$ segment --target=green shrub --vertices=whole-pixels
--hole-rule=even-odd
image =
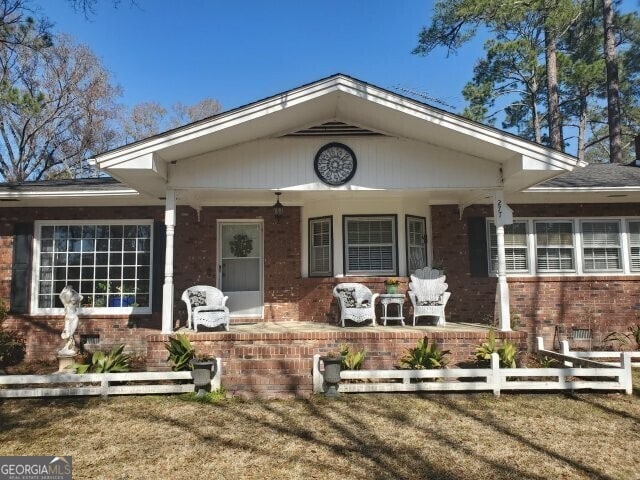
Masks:
[[[612,342],[617,344],[618,348],[629,348],[633,350],[640,350],[640,323],[632,326],[628,327],[628,333],[617,332],[613,332],[609,334],[604,338],[604,342]]]
[[[542,368],[551,368],[555,367],[558,362],[556,360],[545,355],[544,357],[538,358],[539,363]]]
[[[165,346],[169,353],[167,360],[170,363],[172,371],[179,371],[192,370],[193,368],[191,362],[195,356],[195,350],[186,335],[182,334],[178,334],[174,337],[169,337],[168,341]]]
[[[97,351],[91,356],[90,363],[74,363],[67,368],[79,374],[88,373],[111,373],[128,372],[130,356],[123,353],[125,345],[115,345],[109,352],[105,353],[101,351]]]
[[[426,335],[423,340],[419,340],[416,347],[411,349],[407,350],[405,356],[400,359],[400,367],[407,369],[440,369],[445,368],[448,362],[445,356],[451,353],[449,350],[440,350],[435,342],[429,345],[429,341]]]
[[[476,348],[476,357],[478,364],[487,365],[491,362],[491,357],[493,353],[498,353],[500,360],[500,366],[508,368],[516,368],[516,357],[518,352],[515,344],[507,340],[503,340],[500,346],[498,347],[495,337],[495,333],[493,327],[491,327],[489,333],[489,340]]]
[[[363,363],[365,359],[366,355],[366,351],[362,349],[358,351],[351,351],[349,346],[343,343],[340,347],[340,354],[342,355],[342,359],[341,370],[358,370],[362,369]]]
[[[227,399],[227,391],[223,386],[219,389],[211,392],[205,392],[203,396],[198,397],[196,392],[191,392],[180,396],[181,399],[188,401],[193,401],[201,403],[216,404],[221,402]]]
[[[17,365],[24,359],[26,352],[26,343],[24,337],[19,332],[7,330],[0,330],[0,369],[4,369],[5,367]]]

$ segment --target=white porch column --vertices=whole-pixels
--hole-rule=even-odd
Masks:
[[[171,189],[166,191],[165,215],[166,237],[166,241],[165,260],[163,294],[162,317],[162,333],[172,333],[173,329],[173,310],[174,294],[173,273],[174,251],[174,234],[176,219],[176,209],[175,190]]]
[[[506,277],[506,262],[504,236],[504,225],[513,224],[512,211],[507,205],[504,200],[504,191],[499,191],[494,194],[494,214],[496,229],[497,248],[498,258],[498,281],[499,319],[499,327],[500,331],[511,331],[510,320],[509,289]]]

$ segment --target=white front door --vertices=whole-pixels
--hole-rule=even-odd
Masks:
[[[217,287],[229,297],[227,304],[232,317],[254,317],[263,318],[263,254],[262,221],[232,221],[226,220],[218,222],[218,266]]]

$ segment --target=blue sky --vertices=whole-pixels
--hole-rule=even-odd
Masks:
[[[123,103],[132,104],[143,101],[157,101],[168,106],[175,102],[193,103],[206,96],[213,97],[228,109],[340,72],[391,90],[397,87],[425,92],[450,104],[459,112],[464,104],[460,91],[470,78],[480,44],[471,44],[446,62],[444,51],[426,57],[412,55],[420,28],[428,23],[434,1],[400,0],[326,0],[322,2],[286,1],[249,1],[221,2],[202,0],[136,0],[138,6],[130,6],[128,0],[122,0],[118,8],[113,8],[110,0],[100,0],[96,13],[88,20],[74,11],[66,0],[35,0],[42,8],[42,12],[54,22],[56,31],[69,33],[77,40],[89,45],[102,60],[124,92]]]
[[[74,12],[68,0],[31,0],[55,25],[54,31],[71,34],[76,40],[88,44],[101,59],[123,90],[122,104],[130,105],[146,101],[156,101],[168,107],[176,102],[193,103],[207,96],[219,100],[225,111],[336,73],[344,73],[384,88],[402,93],[398,88],[425,93],[446,103],[426,102],[460,114],[465,104],[460,90],[472,78],[474,62],[483,54],[482,45],[486,38],[479,37],[465,45],[457,54],[448,58],[442,48],[425,57],[411,54],[421,28],[429,23],[435,0],[325,0],[321,2],[278,0],[268,2],[257,0],[218,1],[214,0],[133,0],[121,0],[116,9],[113,0],[98,0],[97,11],[88,20],[80,13]],[[630,11],[640,5],[640,0],[624,0],[622,11]]]

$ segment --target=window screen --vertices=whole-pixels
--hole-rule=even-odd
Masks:
[[[522,272],[524,273],[529,271],[528,259],[527,222],[514,222],[513,224],[504,226],[504,231],[506,266],[507,272]],[[491,272],[496,273],[498,269],[498,254],[496,228],[494,223],[490,222],[489,226],[490,246]]]
[[[640,271],[640,221],[630,221],[628,225],[628,232],[630,255],[630,263],[632,271]]]
[[[321,218],[313,218],[309,220],[309,276],[332,276],[333,255],[332,238],[332,217],[323,217]]]
[[[406,237],[407,241],[407,271],[411,273],[418,269],[422,269],[427,265],[426,252],[426,219],[419,217],[414,217],[408,216],[406,222],[407,233]]]
[[[63,308],[58,296],[66,285],[70,285],[83,296],[82,306],[86,308],[142,307],[147,309],[150,305],[151,247],[151,223],[140,224],[100,223],[89,224],[49,225],[44,224],[39,227],[39,264],[37,290],[37,308]]]
[[[616,221],[584,221],[581,223],[582,229],[583,255],[584,272],[615,271],[622,270],[620,240],[620,224]]]
[[[387,216],[375,217],[346,217],[344,222],[345,260],[347,274],[382,275],[396,275],[396,234],[395,217]]]
[[[536,246],[536,267],[538,272],[561,272],[565,271],[570,272],[575,271],[573,231],[573,222],[535,222]]]

